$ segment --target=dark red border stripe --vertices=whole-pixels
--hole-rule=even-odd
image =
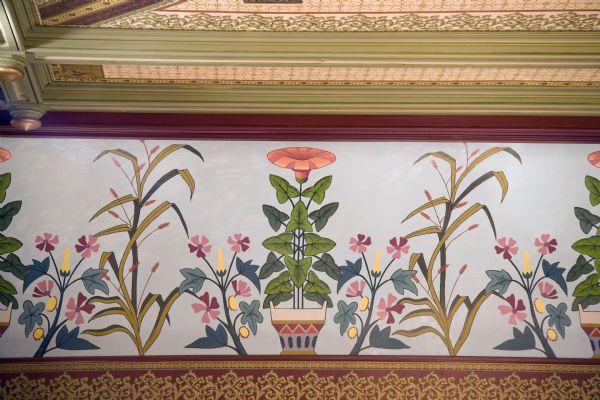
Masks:
[[[163,0],[136,0],[121,5],[109,8],[103,9],[98,12],[94,13],[71,20],[66,21],[60,25],[77,25],[81,26],[90,25],[96,23],[128,13],[138,10],[140,10],[151,5],[160,3]]]
[[[46,19],[75,9],[85,5],[94,1],[92,0],[63,0],[63,1],[45,6],[42,6],[38,8],[39,13],[42,19]]]

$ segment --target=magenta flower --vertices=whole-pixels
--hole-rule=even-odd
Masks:
[[[233,280],[232,283],[233,288],[236,296],[249,297],[251,294],[251,289],[249,285],[244,281]]]
[[[195,252],[197,257],[206,257],[207,254],[210,253],[212,246],[208,244],[210,240],[204,236],[200,239],[198,235],[196,235],[191,238],[191,243],[187,243],[191,253]]]
[[[390,293],[387,297],[387,301],[380,299],[378,306],[379,312],[378,310],[377,314],[380,320],[384,321],[388,324],[391,324],[395,322],[393,312],[400,314],[405,307],[404,305],[397,303],[397,299],[394,295]]]
[[[191,305],[195,313],[199,313],[203,312],[201,319],[202,322],[206,324],[217,318],[220,313],[218,309],[219,305],[216,297],[212,297],[209,302],[209,295],[207,291],[201,296],[199,298],[203,303],[196,303]]]
[[[512,325],[516,325],[518,320],[522,321],[526,319],[527,314],[523,312],[526,308],[523,302],[520,298],[515,306],[515,298],[514,294],[512,294],[505,299],[511,306],[503,305],[499,305],[498,308],[502,315],[511,314],[508,322]]]
[[[247,236],[243,237],[241,233],[237,233],[232,236],[228,237],[227,241],[231,246],[231,250],[235,252],[244,252],[249,248],[250,240]]]
[[[97,244],[97,238],[92,235],[88,235],[87,241],[85,235],[83,235],[78,239],[78,243],[75,246],[76,251],[81,254],[81,256],[85,258],[89,258],[92,254],[97,252],[99,248],[99,244]]]
[[[346,295],[348,297],[362,297],[364,289],[365,289],[366,283],[364,280],[354,280],[350,285],[347,290]]]
[[[400,237],[396,238],[394,237],[388,242],[392,245],[387,247],[388,254],[392,254],[392,257],[396,259],[400,259],[402,253],[407,254],[411,246],[407,245],[408,241],[405,237]]]
[[[50,280],[41,280],[34,289],[33,296],[34,297],[45,297],[50,296],[54,285],[54,281]]]
[[[553,253],[556,249],[557,244],[557,240],[553,238],[551,239],[549,234],[542,234],[540,238],[535,238],[535,245],[538,246],[538,252],[543,255],[547,255]]]
[[[505,237],[503,237],[498,240],[498,245],[495,246],[495,251],[496,249],[497,254],[503,253],[503,258],[508,260],[512,259],[512,256],[517,254],[519,248],[515,246],[516,242],[514,239]]]
[[[84,294],[80,292],[77,298],[77,303],[75,303],[75,299],[73,297],[69,298],[66,308],[67,310],[65,314],[67,319],[74,320],[75,324],[80,325],[84,322],[84,318],[82,312],[89,314],[94,310],[95,306],[92,304],[85,304],[87,298]]]
[[[538,288],[542,297],[549,299],[557,299],[558,297],[556,289],[554,285],[548,282],[541,282],[538,284]]]
[[[349,243],[350,244],[349,248],[354,252],[363,253],[367,250],[367,246],[371,245],[371,237],[363,234],[359,234],[358,233],[357,238],[350,238]]]
[[[35,241],[36,245],[34,246],[41,251],[50,252],[54,250],[56,245],[59,243],[59,239],[58,235],[53,235],[50,233],[44,233],[43,236],[36,236]]]

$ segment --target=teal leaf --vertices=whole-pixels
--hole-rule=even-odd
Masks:
[[[12,221],[13,217],[20,211],[22,203],[21,201],[14,201],[6,204],[0,208],[0,231],[3,231],[7,229]]]
[[[386,349],[405,349],[410,347],[398,339],[390,337],[391,331],[391,326],[389,326],[380,331],[379,325],[375,325],[371,331],[369,337],[369,342],[370,346],[377,348]]]
[[[280,260],[273,252],[269,252],[267,260],[260,270],[259,277],[261,279],[266,279],[270,277],[273,273],[281,271],[286,267]]]
[[[295,286],[299,288],[303,285],[306,280],[307,274],[311,266],[312,262],[311,258],[307,257],[300,260],[296,260],[288,256],[286,256],[284,260],[286,266],[289,272],[290,277]]]
[[[18,319],[18,323],[25,326],[25,335],[28,337],[31,332],[32,332],[36,325],[42,325],[43,322],[42,317],[43,312],[45,308],[45,304],[43,302],[39,302],[34,306],[30,300],[26,300],[23,304],[23,310]]]
[[[285,225],[285,223],[290,217],[286,214],[280,211],[274,207],[269,205],[263,205],[262,208],[263,212],[268,219],[269,223],[271,227],[274,231],[278,231],[280,229],[281,225]]]
[[[585,184],[589,192],[589,197],[591,205],[594,206],[600,204],[600,182],[597,178],[590,176],[585,176]]]
[[[390,278],[394,285],[395,289],[400,295],[404,295],[404,291],[405,289],[411,292],[416,295],[418,294],[418,290],[415,283],[410,279],[415,275],[417,271],[404,270],[400,269],[394,272]]]
[[[273,188],[275,188],[278,202],[282,204],[291,199],[300,196],[300,192],[294,186],[290,185],[288,181],[276,175],[271,174],[269,177],[270,182]]]
[[[308,198],[312,199],[314,201],[318,204],[322,203],[325,197],[325,193],[327,189],[331,186],[332,180],[332,176],[327,176],[322,178],[318,181],[312,186],[306,189],[302,192],[302,196]]]
[[[334,215],[338,208],[339,203],[335,202],[334,203],[330,203],[317,210],[313,211],[307,217],[314,221],[315,225],[315,228],[317,232],[321,231],[327,223],[330,217]]]
[[[0,202],[4,202],[4,201],[6,197],[6,189],[10,186],[11,180],[11,174],[9,173],[5,173],[0,175]]]
[[[342,287],[351,279],[359,275],[362,268],[362,259],[358,258],[353,264],[351,261],[346,260],[346,265],[341,267],[341,275],[338,281],[337,288],[337,293],[339,293]]]
[[[355,315],[358,305],[356,302],[346,303],[343,301],[339,301],[337,304],[338,310],[334,317],[334,322],[340,325],[340,335],[344,335],[350,324],[356,324],[356,315]]]
[[[293,244],[293,234],[288,232],[275,236],[267,239],[262,242],[263,246],[268,250],[284,255],[290,255],[294,252],[292,244]]]
[[[312,301],[317,303],[321,306],[325,303],[327,303],[327,307],[329,308],[333,307],[333,304],[331,299],[329,295],[320,293],[312,292],[305,292],[304,294],[304,298],[310,301]]]
[[[328,253],[324,253],[313,265],[313,269],[320,272],[324,272],[331,278],[336,281],[340,280],[341,274],[341,270],[339,266],[335,262],[332,256]]]
[[[95,292],[95,290],[99,290],[107,295],[109,294],[109,290],[108,286],[102,278],[106,272],[104,270],[90,268],[82,274],[81,278],[86,290],[93,295]]]
[[[292,299],[293,295],[290,290],[290,292],[282,292],[275,294],[268,294],[265,298],[264,302],[263,303],[263,308],[269,308],[271,302],[275,306],[279,305],[281,303],[289,300]],[[291,288],[291,283],[290,286]]]
[[[207,278],[204,272],[198,268],[190,269],[192,268],[184,268],[179,271],[185,277],[184,281],[180,284],[179,291],[180,294],[184,293],[185,291],[190,290],[194,293],[198,293],[201,289]]]
[[[67,350],[92,350],[99,349],[99,347],[84,339],[78,337],[79,333],[79,327],[75,327],[72,331],[67,331],[69,330],[64,324],[57,334],[55,342],[56,342],[56,347]]]
[[[290,279],[290,275],[288,271],[284,271],[268,283],[265,289],[265,293],[269,295],[275,295],[281,293],[290,293],[294,290]]]
[[[13,295],[17,294],[17,291],[13,284],[8,281],[1,276],[0,277],[0,293],[2,293],[6,295]]]
[[[8,272],[13,274],[17,279],[22,280],[24,279],[26,272],[25,266],[22,263],[19,257],[12,253],[0,261],[0,271]]]
[[[206,328],[205,326],[206,337],[200,338],[184,347],[191,348],[212,349],[219,348],[227,346],[228,342],[228,338],[227,333],[224,327],[220,323],[216,330],[206,324]]]
[[[292,211],[290,220],[287,225],[286,230],[287,232],[291,232],[298,229],[307,232],[312,232],[312,226],[308,219],[308,214],[306,206],[302,201],[298,201],[295,205]]]
[[[236,266],[238,273],[248,279],[258,290],[260,293],[261,287],[259,278],[257,274],[258,266],[252,264],[252,260],[246,262],[242,261],[238,256],[236,259]]]
[[[596,258],[600,258],[600,235],[590,237],[579,240],[572,245],[572,247],[576,252]]]
[[[46,274],[49,268],[50,262],[50,258],[46,257],[43,261],[32,260],[33,264],[27,267],[25,276],[23,282],[23,292],[35,281],[42,276]]]
[[[565,294],[569,294],[568,293],[567,285],[564,276],[565,268],[560,268],[558,262],[550,264],[547,260],[544,259],[542,265],[543,271],[545,276],[550,279],[557,283],[561,288]]]
[[[323,281],[313,272],[309,270],[307,282],[304,288],[305,293],[312,293],[327,294],[331,293],[329,286]]]
[[[513,329],[513,334],[514,338],[506,341],[495,347],[493,349],[500,350],[517,351],[535,349],[536,345],[534,334],[528,326],[526,326],[523,332],[519,331],[515,326]]]
[[[508,289],[512,281],[512,277],[504,270],[487,270],[486,273],[490,279],[490,281],[487,285],[485,289],[486,293],[490,293],[494,291],[498,291],[498,294],[503,295]]]
[[[600,217],[597,216],[585,209],[577,207],[575,207],[574,210],[575,215],[580,222],[580,226],[583,232],[587,234],[591,231],[592,227],[595,227],[600,221]]]
[[[583,255],[579,255],[575,264],[572,266],[567,275],[567,281],[572,282],[577,280],[583,275],[588,273],[593,272],[594,268],[586,259]]]
[[[258,300],[254,300],[249,304],[242,300],[239,305],[240,311],[242,315],[241,320],[241,324],[247,324],[254,335],[256,335],[258,323],[263,323],[263,317],[260,311],[259,312],[260,303]]]
[[[336,246],[335,242],[331,240],[312,233],[306,233],[305,236],[305,240],[306,246],[304,250],[304,256],[313,256],[330,251]]]
[[[17,250],[22,247],[22,243],[18,240],[14,238],[8,237],[5,236],[0,234],[0,254],[4,254],[11,253]]]
[[[565,327],[571,326],[571,321],[570,317],[566,314],[567,310],[567,305],[564,303],[560,303],[557,308],[551,304],[546,305],[546,310],[549,315],[549,326],[555,326],[558,331],[563,339],[565,338]]]

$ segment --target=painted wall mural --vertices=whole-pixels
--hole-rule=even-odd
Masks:
[[[582,205],[588,197],[591,208],[600,205],[599,153],[593,145],[368,142],[239,142],[199,141],[182,143],[89,139],[1,139],[1,160],[0,193],[0,247],[0,357],[214,354],[449,355],[587,358],[600,356],[600,261],[600,216]]]

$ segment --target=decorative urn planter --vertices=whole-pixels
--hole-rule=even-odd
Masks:
[[[9,327],[12,309],[12,302],[9,302],[8,308],[4,310],[0,310],[0,337],[1,337],[8,327]]]
[[[325,322],[327,307],[327,303],[323,303],[322,307],[318,309],[303,309],[275,308],[271,302],[270,307],[272,324],[278,333],[282,350],[281,355],[316,355],[315,349],[319,333]]]
[[[593,358],[600,358],[600,311],[584,311],[580,304],[579,309],[580,322],[581,326],[588,336],[592,347],[593,353]]]

